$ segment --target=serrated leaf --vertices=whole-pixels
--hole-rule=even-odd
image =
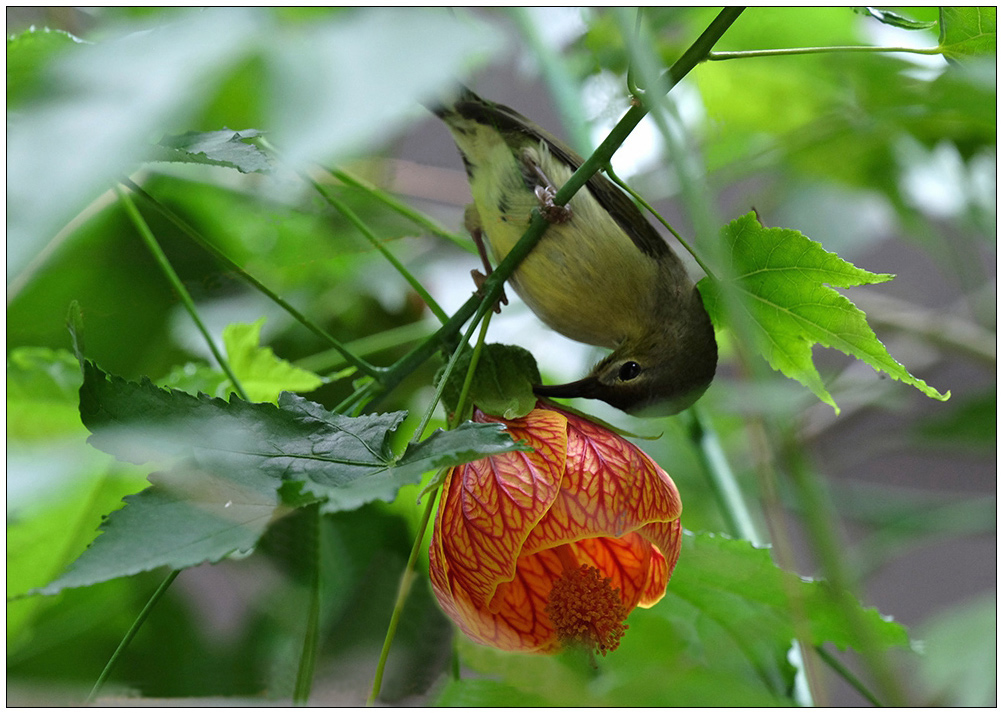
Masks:
[[[769,625],[773,630],[770,636],[778,636],[782,642],[790,642],[794,636],[793,611],[804,612],[814,645],[830,643],[840,648],[858,647],[860,634],[853,622],[847,621],[845,612],[836,602],[825,582],[803,579],[776,567],[767,548],[757,548],[747,541],[729,539],[721,535],[685,533],[679,563],[667,592],[686,600],[707,616],[734,630],[741,628],[736,623],[747,614],[749,621],[766,614],[779,616]],[[853,600],[857,620],[869,630],[864,634],[883,648],[908,645],[907,631],[903,626],[882,616],[875,608],[865,608]],[[791,594],[800,600],[800,607],[791,607]],[[752,637],[750,630],[745,636]]]
[[[940,7],[940,49],[947,58],[956,60],[978,55],[988,55],[996,53],[996,17],[997,9],[993,7]]]
[[[936,21],[921,21],[908,18],[889,10],[873,7],[853,7],[855,13],[871,17],[885,24],[896,27],[909,30],[920,30],[932,28],[936,25]]]
[[[163,566],[182,568],[205,562],[215,562],[236,551],[251,549],[272,520],[289,511],[281,502],[288,492],[297,506],[320,500],[324,512],[353,509],[375,499],[391,500],[402,485],[417,482],[425,472],[517,448],[510,435],[495,424],[466,424],[451,432],[437,432],[421,442],[410,445],[398,459],[390,449],[389,438],[406,415],[402,412],[351,417],[336,414],[293,394],[282,393],[278,405],[221,399],[159,388],[146,379],[138,384],[107,374],[86,360],[80,396],[80,417],[91,432],[90,444],[130,463],[175,460],[174,465],[149,477],[153,486],[125,499],[125,506],[107,518],[102,533],[65,574],[36,592],[50,594],[67,587],[82,586]]]
[[[724,226],[722,238],[731,263],[725,273],[732,281],[723,286],[707,277],[698,284],[712,319],[718,327],[726,324],[723,288],[733,291],[747,319],[757,349],[773,368],[805,385],[821,400],[839,410],[814,366],[811,349],[814,344],[836,348],[939,400],[946,400],[950,393],[942,394],[911,374],[888,354],[867,323],[865,316],[850,300],[832,288],[879,283],[892,279],[893,275],[872,273],[854,266],[796,230],[762,227],[752,212]]]
[[[223,331],[223,340],[231,368],[251,401],[265,401],[274,402],[282,391],[301,392],[313,391],[323,385],[323,380],[312,372],[294,366],[287,361],[276,356],[270,348],[260,346],[260,332],[265,321],[263,317],[252,324],[229,324]]]
[[[201,457],[194,457],[171,471],[150,475],[153,486],[124,498],[125,506],[109,515],[101,526],[101,534],[62,575],[33,594],[54,594],[63,589],[88,585],[165,566],[177,570],[208,562],[217,562],[234,552],[251,550],[272,519],[286,512],[280,509],[277,488],[281,482],[259,469],[226,466],[213,458],[203,463]]]
[[[262,132],[252,129],[237,131],[225,129],[220,131],[202,132],[188,132],[181,135],[165,136],[151,149],[148,160],[153,161],[206,164],[234,168],[243,173],[265,173],[271,171],[272,165],[269,156],[257,146],[247,141],[261,136]]]

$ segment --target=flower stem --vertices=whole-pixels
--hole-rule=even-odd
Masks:
[[[134,621],[132,625],[106,664],[87,697],[86,704],[93,703],[101,688],[107,679],[110,673],[153,609],[179,574],[181,570],[173,570],[158,587]]]
[[[302,648],[293,695],[293,703],[298,706],[307,705],[313,682],[319,637],[320,594],[321,584],[320,520],[322,516],[318,504],[312,504],[305,508],[304,526],[307,544],[311,548],[310,567],[311,565],[310,580],[309,605]]]
[[[183,304],[221,368],[230,380],[237,394],[245,401],[250,401],[239,380],[222,354],[199,316],[193,300],[169,261],[146,222],[127,193],[119,185],[114,188],[127,214]]]
[[[407,563],[401,576],[396,599],[378,662],[371,692],[366,702],[367,707],[373,706],[379,695],[390,648],[395,635],[404,606],[415,576],[415,566],[419,555],[426,530],[432,514],[436,500],[435,494],[431,494],[427,501]]]

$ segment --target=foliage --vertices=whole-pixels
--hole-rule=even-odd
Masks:
[[[520,447],[499,427],[467,421],[471,402],[508,419],[532,409],[537,359],[544,382],[577,379],[595,355],[522,322],[516,300],[491,322],[488,344],[459,348],[473,311],[470,256],[455,249],[463,198],[429,203],[428,190],[465,179],[446,133],[423,110],[460,79],[552,128],[522,77],[503,77],[507,48],[533,60],[568,131],[628,109],[627,72],[647,61],[667,68],[718,16],[711,8],[651,8],[642,12],[569,10],[464,13],[431,9],[51,9],[7,37],[8,155],[8,686],[13,700],[78,705],[168,570],[184,570],[115,664],[100,694],[206,698],[211,703],[269,700],[358,705],[369,690],[387,628],[396,629],[382,680],[382,701],[447,705],[788,705],[807,702],[799,661],[805,657],[815,703],[836,675],[856,690],[837,702],[991,705],[994,598],[979,590],[981,563],[958,560],[948,609],[895,623],[903,602],[873,595],[869,575],[925,543],[994,535],[994,486],[955,475],[995,460],[995,8],[755,8],[740,13],[703,61],[668,96],[672,105],[639,126],[612,161],[634,189],[668,215],[708,275],[699,283],[722,344],[719,375],[693,416],[643,423],[596,408],[617,429],[664,434],[642,446],[675,479],[684,502],[682,555],[662,603],[631,614],[622,646],[594,667],[579,651],[546,658],[505,654],[458,639],[427,585],[427,514],[434,503],[438,469]],[[864,483],[882,470],[888,442],[937,462],[949,477],[899,478],[908,491]],[[172,284],[137,236],[148,228],[180,280]],[[180,305],[187,292],[228,374]],[[849,478],[836,476],[826,443],[839,443],[853,470]],[[127,177],[138,218],[110,191]],[[876,414],[890,427],[837,435]],[[915,591],[937,577],[921,565],[907,583]],[[918,53],[871,51],[875,44],[915,45]],[[644,130],[642,155],[619,167]],[[837,534],[843,526],[862,537],[850,547]],[[890,309],[872,295],[893,296],[904,308]],[[429,309],[415,282],[442,305]],[[412,53],[413,37],[435,38]]]

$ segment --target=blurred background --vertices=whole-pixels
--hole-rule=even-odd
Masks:
[[[511,106],[587,153],[629,106],[624,77],[628,62],[617,13],[570,8],[500,11],[8,9],[8,378],[8,597],[48,582],[89,543],[101,516],[145,485],[146,471],[118,463],[88,447],[76,411],[77,370],[64,321],[70,300],[83,307],[87,355],[112,374],[211,392],[210,355],[107,187],[127,173],[252,274],[376,363],[390,364],[437,324],[416,295],[358,231],[284,169],[268,176],[215,167],[140,162],[141,148],[168,132],[262,128],[291,165],[337,165],[387,190],[459,236],[469,192],[459,156],[444,126],[420,106],[460,78],[485,98]],[[761,515],[756,453],[742,418],[761,409],[794,423],[799,447],[826,487],[864,602],[902,623],[928,648],[926,664],[902,653],[900,664],[926,703],[992,705],[995,701],[996,583],[996,56],[948,64],[941,56],[847,53],[733,60],[701,64],[672,94],[680,153],[669,156],[662,136],[645,120],[612,161],[617,171],[699,248],[701,214],[722,224],[755,209],[766,225],[794,228],[863,269],[897,275],[888,283],[848,291],[894,359],[952,399],[942,404],[834,350],[814,348],[814,357],[841,414],[785,378],[750,385],[725,341],[717,379],[703,401],[753,509]],[[294,550],[280,522],[250,558],[186,570],[144,627],[114,676],[106,697],[284,698],[294,673],[298,602],[305,601]],[[312,698],[317,704],[356,705],[363,701],[416,522],[416,485],[396,500],[332,518],[324,535],[340,559],[330,582],[329,625]],[[79,701],[164,573],[147,573],[81,590],[8,602],[8,704],[50,704]],[[151,210],[146,217],[212,330],[267,316],[262,340],[280,356],[326,376],[345,366],[337,355]],[[717,45],[722,50],[839,45],[936,46],[938,27],[904,31],[845,8],[748,9]],[[356,188],[330,183],[450,313],[469,297],[478,260],[465,242],[435,238]],[[430,702],[450,655],[451,630],[425,586],[418,586],[384,692],[386,703]],[[684,427],[673,419],[656,427],[589,403],[589,412],[635,432],[665,431],[663,439],[642,444],[672,475],[684,497],[686,529],[721,532],[723,524]],[[547,331],[509,290],[512,303],[491,323],[491,340],[527,347],[550,382],[578,378],[602,353]],[[645,29],[666,66],[713,20],[716,10],[677,8],[645,12]],[[791,532],[794,572],[820,575],[802,534],[797,500],[782,487],[780,523]],[[382,405],[419,413],[430,397],[434,365],[427,365]],[[865,699],[824,668],[817,703],[860,706]],[[351,391],[351,379],[334,379],[309,397],[331,408]],[[902,8],[902,15],[934,22],[936,8]],[[24,33],[32,26],[72,33]]]

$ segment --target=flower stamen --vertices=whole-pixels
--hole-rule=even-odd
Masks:
[[[579,645],[604,656],[618,647],[621,638],[628,627],[624,622],[628,612],[621,599],[619,589],[611,589],[611,578],[603,578],[595,567],[583,564],[575,568],[566,568],[560,577],[554,583],[544,610],[551,622],[562,646]],[[563,554],[558,546],[557,555]]]

